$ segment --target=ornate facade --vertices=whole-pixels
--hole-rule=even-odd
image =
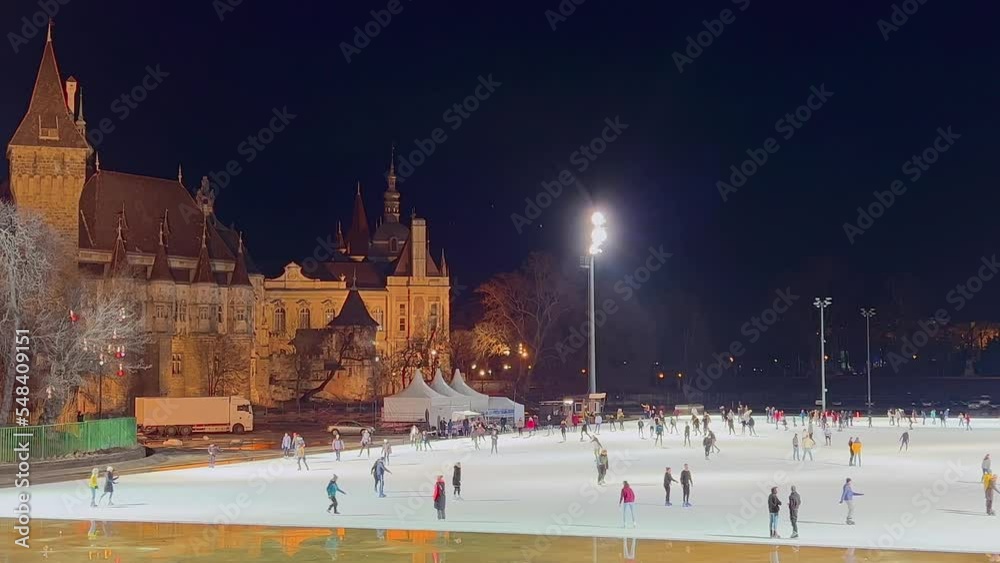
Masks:
[[[391,164],[382,220],[371,235],[358,187],[350,231],[345,238],[337,228],[337,248],[330,257],[288,264],[281,275],[269,280],[256,268],[239,233],[216,220],[214,191],[205,178],[192,195],[179,169],[177,179],[154,178],[101,169],[99,156],[88,140],[82,92],[75,78],[62,80],[49,33],[27,112],[8,145],[9,180],[0,186],[0,194],[38,213],[77,249],[80,270],[88,276],[106,276],[125,267],[138,281],[145,319],[153,341],[145,355],[152,368],[132,375],[121,397],[104,397],[105,405],[129,409],[134,396],[195,396],[211,394],[242,394],[259,404],[272,402],[272,381],[288,377],[287,364],[279,359],[294,352],[291,343],[297,328],[322,328],[334,320],[347,299],[351,282],[355,283],[365,306],[378,323],[375,340],[380,353],[388,353],[396,341],[404,340],[422,325],[448,327],[448,274],[442,253],[440,266],[430,256],[425,220],[413,217],[408,228],[400,222],[400,198]],[[357,399],[363,386],[353,383],[354,376],[333,379],[326,394]]]

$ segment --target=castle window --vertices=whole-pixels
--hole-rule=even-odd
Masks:
[[[235,320],[241,322],[246,320],[246,308],[242,306],[235,306],[234,311],[234,316]]]
[[[183,361],[183,356],[180,354],[173,354],[171,358],[171,374],[178,375],[182,373]]]
[[[310,312],[307,305],[303,305],[299,307],[298,316],[298,328],[302,329],[306,329],[310,328]]]
[[[59,140],[59,131],[58,116],[45,116],[47,117],[51,117],[51,120],[47,119],[43,120],[43,116],[39,114],[39,140]]]
[[[336,315],[334,308],[332,306],[328,306],[324,311],[324,315],[325,323],[328,324],[333,321]]]
[[[434,302],[430,303],[429,323],[432,330],[438,328],[439,310],[439,303]]]
[[[406,309],[406,304],[400,302],[399,306],[398,329],[400,333],[405,333],[407,324]]]
[[[207,321],[210,319],[209,310],[209,306],[201,306],[199,309],[199,320],[203,321]]]
[[[224,323],[224,310],[222,306],[223,305],[218,305],[217,308],[217,322],[220,324]]]
[[[275,308],[274,315],[274,332],[278,334],[284,334],[286,331],[286,316],[285,309],[280,305]]]
[[[389,251],[393,253],[399,252],[398,251],[398,239],[395,237],[391,237],[389,240]]]
[[[182,300],[177,302],[176,306],[175,319],[180,322],[187,322],[187,304],[185,300]]]
[[[155,304],[155,319],[160,320],[165,320],[168,318],[166,305],[162,304]]]
[[[374,311],[374,317],[378,325],[377,331],[384,331],[384,311],[380,308],[376,308]]]

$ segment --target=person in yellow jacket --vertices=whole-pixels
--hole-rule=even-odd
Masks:
[[[862,463],[862,456],[861,458],[862,450],[862,444],[859,437],[854,439],[855,440],[851,446],[851,451],[856,460],[857,466],[861,467]]]
[[[994,516],[996,515],[993,509],[994,493],[996,492],[1000,492],[997,485],[997,476],[993,474],[986,474],[983,479],[984,480],[986,507],[987,515]]]
[[[99,468],[93,468],[90,476],[88,480],[88,487],[91,491],[92,496],[91,503],[91,507],[96,507],[96,493],[98,489],[99,473]]]

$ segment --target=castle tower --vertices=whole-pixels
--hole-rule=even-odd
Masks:
[[[205,392],[216,352],[215,348],[216,336],[220,328],[219,287],[212,269],[208,248],[208,217],[203,222],[201,247],[191,283],[190,295],[194,303],[192,314],[196,315],[190,322],[191,334],[183,339],[185,364],[184,369],[184,396],[202,396]]]
[[[359,261],[363,260],[368,254],[370,242],[370,232],[362,197],[361,191],[360,181],[357,187],[352,216],[352,223],[346,238],[347,254],[352,260]]]
[[[16,206],[38,212],[74,249],[79,247],[79,214],[80,198],[88,173],[88,162],[93,151],[77,124],[65,91],[54,52],[50,28],[28,109],[7,147],[11,190]],[[75,97],[72,104],[75,110]]]
[[[400,194],[397,189],[397,177],[395,169],[395,146],[393,146],[392,151],[389,170],[387,176],[387,188],[383,195],[384,205],[383,222],[389,222],[398,223],[400,215]]]
[[[165,215],[160,224],[158,245],[148,277],[148,294],[152,316],[152,335],[148,350],[148,357],[157,359],[151,364],[157,367],[148,376],[142,375],[141,392],[146,396],[179,396],[183,387],[183,380],[175,377],[172,371],[171,341],[176,331],[177,303],[175,280],[169,265],[166,236]]]

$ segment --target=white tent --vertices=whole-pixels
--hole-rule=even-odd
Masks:
[[[524,419],[524,405],[516,402],[506,397],[489,397],[488,408],[486,412],[488,418],[497,419],[502,418],[506,418],[508,423],[513,427],[517,421]]]
[[[430,388],[442,395],[448,397],[464,399],[466,396],[451,388],[444,379],[441,369],[437,369],[434,377],[430,384]]]
[[[383,421],[390,422],[419,422],[428,421],[434,423],[440,418],[450,418],[452,410],[463,410],[463,406],[455,402],[453,398],[444,396],[430,388],[425,382],[421,372],[417,370],[406,388],[394,395],[384,398]]]
[[[456,367],[451,384],[451,388],[463,397],[467,404],[465,408],[478,412],[485,413],[489,406],[490,397],[475,390],[468,386],[460,372]]]

